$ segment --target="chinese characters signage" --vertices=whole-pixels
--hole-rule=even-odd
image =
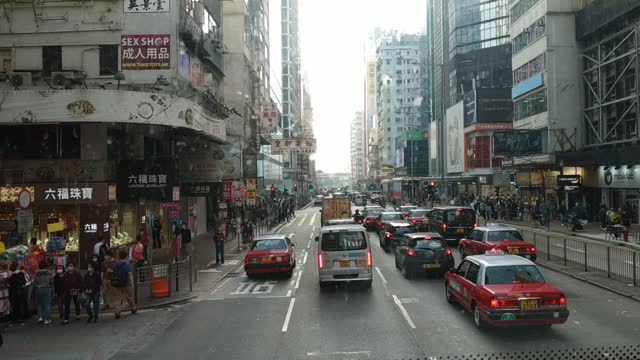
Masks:
[[[277,119],[277,108],[275,103],[269,103],[271,104],[266,104],[262,105],[262,112],[263,120],[268,129],[273,129],[273,124]]]
[[[188,183],[182,185],[182,191],[185,196],[213,196],[219,194],[219,188],[218,184],[212,183]]]
[[[121,59],[122,69],[127,70],[170,69],[170,34],[150,34],[148,35],[121,35]]]
[[[169,12],[169,0],[124,0],[124,13],[141,13],[164,12]]]
[[[35,200],[36,204],[88,204],[105,203],[107,200],[108,188],[106,183],[66,184],[53,184],[36,184],[35,189]]]
[[[223,200],[229,200],[233,199],[234,195],[233,190],[233,183],[229,181],[225,182],[223,182]]]
[[[279,139],[271,141],[271,152],[273,155],[290,154],[310,154],[315,153],[316,147],[316,139]]]
[[[163,174],[155,173],[148,174],[139,174],[138,175],[130,174],[128,177],[128,188],[163,188],[167,186],[167,174]]]

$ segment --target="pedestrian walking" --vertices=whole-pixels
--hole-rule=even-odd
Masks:
[[[547,202],[543,202],[541,205],[542,218],[544,227],[548,232],[550,230],[551,210],[551,205]]]
[[[98,322],[100,307],[100,298],[102,281],[99,272],[96,271],[97,263],[92,263],[88,265],[87,274],[86,272],[84,279],[84,283],[87,299],[87,304],[86,304],[88,316],[87,323]]]
[[[225,240],[223,232],[219,229],[216,232],[214,239],[216,256],[216,264],[224,264],[224,246]]]
[[[113,264],[112,270],[111,285],[114,291],[115,311],[115,319],[120,319],[121,315],[121,307],[123,302],[126,301],[131,308],[131,313],[134,314],[137,312],[137,307],[133,299],[132,293],[133,277],[131,271],[131,267],[127,259],[127,251],[121,250],[118,255],[118,261]]]
[[[152,229],[152,234],[153,248],[160,248],[162,247],[161,234],[162,225],[161,224],[161,218],[157,217],[153,222]]]
[[[58,310],[59,318],[63,320],[64,314],[64,279],[63,281],[64,273],[64,267],[61,265],[57,265],[53,279],[53,286],[54,302],[56,303]]]
[[[47,325],[51,323],[51,307],[53,279],[49,270],[49,263],[45,260],[41,260],[39,264],[39,270],[35,275],[32,284],[35,290],[36,305],[37,305],[38,322]]]
[[[186,222],[182,222],[181,234],[182,252],[183,252],[186,258],[190,258],[192,255],[192,246],[191,242],[192,238],[191,235],[191,231],[188,227]]]
[[[141,229],[139,233],[140,238],[143,248],[143,253],[142,251],[143,259],[144,260],[149,259],[148,252],[150,240],[148,235],[144,229]]]
[[[624,227],[623,234],[623,238],[625,242],[628,242],[629,234],[632,221],[633,213],[631,206],[627,202],[621,212],[621,223]]]
[[[110,250],[110,248],[108,243],[103,236],[99,236],[98,241],[95,245],[93,250],[94,256],[94,260],[97,264],[98,266],[97,271],[101,271],[106,252]]]
[[[144,248],[143,240],[141,235],[136,236],[136,243],[133,247],[131,251],[131,256],[134,261],[136,265],[136,269],[143,268],[145,263]],[[141,282],[145,282],[143,277],[141,274]],[[139,270],[138,272],[139,276],[141,273]]]
[[[607,228],[608,223],[607,218],[608,220],[608,210],[606,205],[605,204],[601,204],[599,212],[599,215],[598,215],[601,221],[601,229],[603,229],[603,230]]]
[[[105,255],[104,263],[103,261],[102,265],[102,269],[101,273],[102,277],[102,297],[104,305],[103,311],[111,307],[113,303],[114,295],[113,296],[114,291],[111,285],[113,266],[115,262],[112,251],[110,249]]]
[[[173,234],[172,247],[172,251],[174,258],[175,263],[179,260],[180,256],[180,251],[182,247],[181,237],[181,233],[177,227]]]
[[[561,201],[559,205],[559,213],[562,226],[563,225],[567,222],[567,219],[568,211],[565,204],[564,205],[564,201]]]
[[[28,279],[26,274],[19,266],[18,262],[14,261],[10,264],[9,269],[11,273],[7,281],[9,293],[9,300],[11,307],[10,320],[14,323],[20,322],[23,326],[25,320],[27,317],[27,291],[26,286]]]
[[[75,269],[73,262],[69,262],[66,271],[63,276],[63,287],[64,309],[64,315],[63,324],[68,324],[69,322],[71,302],[73,299],[76,315],[76,320],[80,320],[81,309],[79,300],[79,296],[83,290],[83,285],[81,275]]]

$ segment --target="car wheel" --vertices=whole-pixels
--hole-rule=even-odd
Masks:
[[[255,277],[255,274],[247,273],[246,272],[247,278],[252,279],[256,278]]]
[[[477,329],[480,329],[484,328],[484,323],[481,317],[480,311],[474,302],[473,304],[472,302],[472,308],[473,318],[474,324]]]
[[[290,269],[290,270],[285,273],[285,277],[287,278],[291,278],[293,275],[293,268]]]
[[[455,303],[455,301],[451,293],[451,289],[449,285],[449,283],[445,283],[445,293],[446,299],[449,304],[451,304]]]

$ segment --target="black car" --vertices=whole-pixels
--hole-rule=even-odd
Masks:
[[[426,233],[413,233],[404,235],[395,250],[395,264],[396,268],[400,269],[406,278],[410,278],[412,274],[419,273],[436,273],[442,275],[449,270],[455,268],[455,262],[452,252],[447,246],[442,236],[437,233],[430,232]]]
[[[468,236],[471,231],[477,226],[476,219],[476,214],[474,210],[468,207],[445,206],[443,207],[434,207],[428,217],[428,225],[429,231],[438,233],[447,241],[455,241],[456,244],[463,238]]]
[[[410,222],[406,221],[399,221],[395,220],[386,223],[383,230],[379,233],[380,242],[380,246],[387,252],[394,250],[396,246],[404,235],[417,232],[417,229]]]

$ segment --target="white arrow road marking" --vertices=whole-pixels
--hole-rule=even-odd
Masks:
[[[287,311],[282,329],[282,332],[287,332],[292,313],[294,306],[295,302],[295,298],[291,298],[291,300]]]
[[[406,309],[396,295],[392,295],[395,304],[397,305],[408,324],[412,329],[415,329],[416,327],[415,323],[413,322],[408,313]]]

